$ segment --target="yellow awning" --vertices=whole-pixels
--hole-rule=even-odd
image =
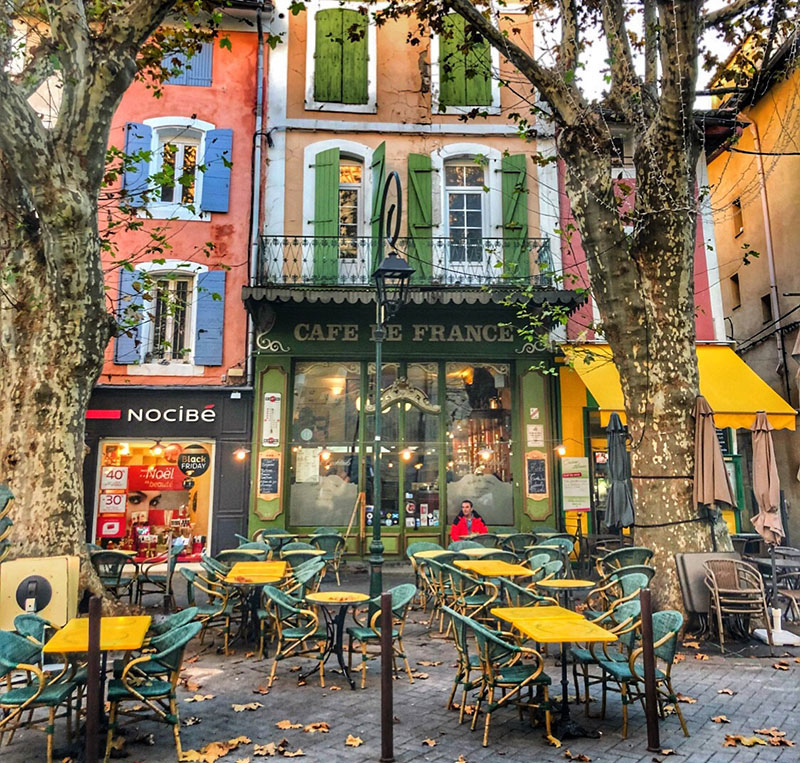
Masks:
[[[765,410],[774,429],[795,429],[796,411],[726,345],[698,345],[696,349],[698,361],[700,393],[705,396],[714,412],[716,427],[751,428],[756,411]],[[564,345],[564,352],[600,407],[604,425],[612,410],[624,417],[623,397],[618,373],[612,359],[612,352],[607,344]]]

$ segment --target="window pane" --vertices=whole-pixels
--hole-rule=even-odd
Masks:
[[[471,194],[465,194],[464,196],[466,208],[470,210],[481,210],[482,206],[481,202],[482,198],[481,194],[469,193]]]
[[[186,347],[186,317],[188,297],[188,291],[189,283],[185,280],[180,280],[175,282],[174,295],[174,309],[171,344],[171,354],[173,358],[181,358]]]
[[[197,147],[194,145],[183,145],[183,160],[181,184],[182,188],[181,202],[184,204],[190,205],[194,203],[195,189],[195,178],[197,159]]]
[[[360,184],[362,180],[362,165],[340,163],[340,184]]]
[[[168,280],[160,280],[156,283],[155,306],[155,313],[153,321],[153,339],[151,349],[151,356],[154,360],[163,358],[166,350],[165,345],[167,334],[167,326],[169,307],[169,303]]]
[[[476,211],[474,212],[468,212],[466,218],[466,225],[470,228],[481,230],[482,226],[482,216],[480,211]]]
[[[484,170],[482,166],[476,165],[469,165],[464,167],[465,181],[465,185],[470,186],[482,186],[485,184],[484,177]]]
[[[313,362],[297,364],[295,372],[292,438],[293,442],[317,445],[327,445],[351,442],[357,436],[358,418],[357,400],[360,406],[360,365],[356,363],[334,363]]]
[[[175,182],[175,167],[177,148],[175,144],[169,143],[163,145],[162,152],[162,170],[164,174],[164,183],[161,187],[161,201],[166,202],[172,202],[174,198]]]
[[[448,522],[452,522],[464,499],[472,500],[477,511],[488,524],[514,525],[513,498],[510,452],[511,426],[511,392],[509,384],[509,367],[505,364],[475,364],[447,363],[446,368],[446,404],[448,427],[447,439],[449,443],[447,483]]]
[[[447,186],[458,186],[463,185],[463,172],[464,168],[462,166],[452,165],[446,165],[445,170],[445,178]]]

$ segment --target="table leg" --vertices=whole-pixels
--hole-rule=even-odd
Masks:
[[[340,667],[344,676],[350,684],[352,690],[355,690],[356,686],[355,682],[350,675],[343,654],[343,640],[344,624],[348,608],[348,604],[339,608],[339,612],[336,617],[336,624],[335,643],[334,650],[336,653]]]

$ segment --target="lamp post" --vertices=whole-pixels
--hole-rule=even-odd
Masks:
[[[375,412],[373,458],[373,528],[370,550],[370,599],[375,602],[382,592],[382,571],[384,547],[381,538],[382,523],[381,512],[381,422],[382,344],[385,337],[385,323],[395,316],[408,297],[408,290],[411,277],[415,271],[405,260],[398,255],[395,246],[399,233],[402,204],[401,184],[397,171],[389,173],[384,187],[381,199],[377,245],[381,256],[381,261],[373,274],[376,290],[376,319],[375,336],[376,357],[375,380]],[[386,211],[386,205],[391,184],[395,184],[397,201]],[[388,241],[391,251],[384,257],[384,248]],[[384,224],[390,230],[386,236]]]

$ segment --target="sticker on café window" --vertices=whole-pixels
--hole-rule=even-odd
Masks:
[[[210,455],[204,447],[198,444],[193,444],[186,447],[178,457],[178,469],[185,475],[192,477],[196,477],[205,473],[208,469],[210,465]]]

